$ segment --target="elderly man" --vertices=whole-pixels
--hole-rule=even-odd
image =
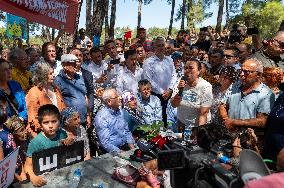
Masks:
[[[165,124],[167,123],[166,118],[166,109],[168,101],[171,96],[177,77],[173,61],[171,57],[165,56],[165,42],[163,38],[159,37],[153,41],[154,45],[154,52],[155,54],[149,58],[145,60],[145,62],[143,66],[143,78],[149,80],[152,86],[153,90],[154,93],[158,96],[161,101],[161,104],[163,108],[163,120]]]
[[[12,75],[12,79],[19,82],[24,90],[27,94],[28,90],[32,87],[32,73],[28,71],[29,67],[29,61],[28,57],[26,53],[23,49],[18,48],[14,48],[9,54],[8,61],[13,64]]]
[[[117,154],[124,150],[129,149],[127,148],[134,149],[134,140],[130,131],[129,130],[127,122],[124,119],[122,111],[120,108],[121,106],[121,98],[115,89],[106,89],[101,97],[106,105],[106,107],[102,108],[97,114],[94,121],[94,126],[96,130],[99,139],[100,145],[105,151],[110,153]]]
[[[263,48],[262,48],[253,55],[253,57],[257,58],[260,62],[261,61],[264,67],[280,67],[283,71],[284,69],[284,62],[283,58],[284,50],[284,31],[280,31],[276,33],[274,37],[265,44]]]
[[[80,113],[81,124],[85,127],[87,126],[87,101],[88,103],[87,95],[87,91],[84,80],[83,76],[77,73],[76,72],[77,63],[78,59],[75,55],[71,54],[64,54],[61,58],[63,68],[60,72],[58,76],[56,76],[54,83],[59,87],[63,97],[64,103],[65,103],[67,107],[76,107]]]
[[[138,88],[138,83],[141,79],[142,74],[143,70],[137,66],[137,58],[136,51],[134,50],[127,50],[124,55],[126,60],[125,64],[126,66],[120,73],[118,76],[119,78],[117,81],[117,91],[121,94],[125,91],[130,91],[135,94],[137,94]]]
[[[275,100],[275,97],[272,91],[266,85],[261,82],[262,78],[263,68],[262,64],[256,59],[251,58],[245,61],[241,68],[240,82],[233,84],[230,95],[222,99],[220,107],[220,114],[224,121],[225,126],[229,129],[233,130],[237,128],[245,128],[249,127],[254,128],[264,128],[267,118],[267,117],[270,112]]]

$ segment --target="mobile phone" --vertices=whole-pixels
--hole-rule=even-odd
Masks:
[[[103,72],[104,75],[107,75],[107,72],[109,71],[105,70]]]
[[[111,60],[110,63],[111,64],[116,65],[114,64],[119,64],[120,63],[120,59],[113,59],[115,60]]]

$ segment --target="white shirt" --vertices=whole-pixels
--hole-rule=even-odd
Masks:
[[[176,77],[176,72],[173,61],[172,61],[171,57],[166,56],[161,60],[155,55],[154,55],[145,60],[145,61],[143,65],[143,78],[149,80],[152,85],[153,91],[158,94],[161,94],[166,90],[170,88],[173,89],[176,81],[177,75]]]
[[[101,77],[101,76],[104,72],[105,69],[106,71],[108,66],[103,60],[101,64],[102,65],[99,65],[95,63],[92,60],[91,63],[89,63],[86,70],[90,71],[92,73],[94,82],[99,78]]]
[[[116,85],[118,86],[116,88],[119,93],[119,94],[123,94],[124,91],[130,91],[134,94],[136,95],[138,91],[138,83],[141,79],[143,71],[144,70],[138,67],[136,68],[135,73],[133,73],[128,69],[126,67],[119,73],[117,81]]]
[[[177,117],[182,123],[186,124],[191,123],[194,125],[198,125],[199,118],[200,114],[200,108],[203,107],[211,107],[213,101],[212,86],[210,83],[203,79],[204,78],[198,77],[198,82],[196,86],[191,88],[187,85],[185,87],[182,94],[182,100],[180,104],[177,108]],[[211,116],[210,111],[207,116],[207,122],[210,122],[211,118]]]
[[[110,86],[115,87],[116,87],[117,77],[120,71],[122,71],[122,66],[121,68],[120,64],[115,64],[113,69],[109,72],[108,73],[107,75],[108,79],[108,83],[110,83]],[[115,60],[112,58],[110,57],[108,58],[104,60],[103,59],[103,63],[107,65],[108,66],[111,60]],[[118,57],[116,58],[115,59],[116,59],[120,58]]]

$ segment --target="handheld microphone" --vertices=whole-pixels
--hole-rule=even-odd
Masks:
[[[178,95],[178,96],[182,96],[182,95],[184,88],[183,86],[183,88],[179,88]],[[182,80],[186,82],[187,82],[187,77],[185,75],[180,79]]]

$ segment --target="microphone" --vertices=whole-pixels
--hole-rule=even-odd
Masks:
[[[179,88],[178,95],[178,96],[182,96],[183,91],[184,87],[183,88]],[[188,80],[186,76],[184,76],[186,75],[182,76],[181,80],[182,80],[186,82],[188,81],[186,80]]]

